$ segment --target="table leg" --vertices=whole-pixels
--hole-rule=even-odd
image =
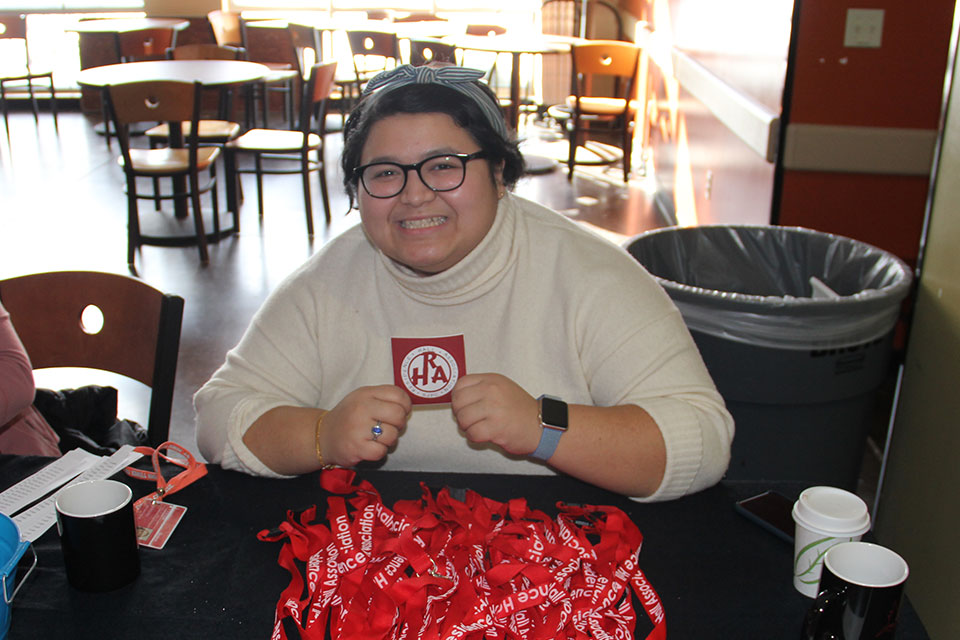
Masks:
[[[186,196],[188,189],[186,176],[174,176],[172,179],[172,185],[174,196],[173,200],[175,217],[182,219],[188,217],[188,199]],[[185,147],[183,131],[179,122],[172,122],[168,124],[170,137],[168,143],[172,147]],[[196,215],[200,215],[199,210]]]
[[[508,124],[512,124],[515,131],[519,131],[520,99],[520,52],[512,52],[511,80],[510,85],[510,104],[508,112]]]

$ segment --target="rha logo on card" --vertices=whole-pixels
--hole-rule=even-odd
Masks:
[[[460,377],[466,373],[464,347],[462,335],[434,338],[392,338],[395,384],[405,389],[415,404],[440,403],[449,402],[452,389]]]

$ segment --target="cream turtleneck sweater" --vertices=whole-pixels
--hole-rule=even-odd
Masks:
[[[676,308],[659,286],[629,254],[550,210],[511,194],[502,200],[493,226],[481,243],[457,265],[439,274],[423,277],[393,262],[370,244],[359,225],[334,239],[284,281],[269,297],[223,365],[195,396],[198,441],[202,454],[212,462],[253,474],[274,475],[241,441],[246,429],[269,409],[284,405],[332,408],[349,392],[361,386],[393,383],[392,337],[464,336],[466,373],[494,372],[508,376],[534,397],[547,392],[570,403],[603,406],[636,404],[648,412],[660,428],[666,445],[667,467],[660,489],[647,500],[668,499],[708,487],[719,480],[728,464],[733,425]],[[555,473],[540,461],[505,454],[494,446],[474,446],[459,433],[449,405],[417,405],[397,446],[385,459],[384,469],[532,474]]]

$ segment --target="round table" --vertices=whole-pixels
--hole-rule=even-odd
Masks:
[[[138,81],[169,81],[199,82],[205,86],[222,86],[234,84],[242,84],[259,80],[269,71],[267,66],[257,63],[233,60],[157,60],[115,64],[84,69],[77,76],[77,81],[80,86],[101,88],[111,84],[120,84]]]
[[[68,30],[80,33],[126,33],[154,29],[162,29],[167,28],[179,31],[187,28],[190,24],[189,20],[177,18],[115,18],[111,19],[96,19],[79,21]]]

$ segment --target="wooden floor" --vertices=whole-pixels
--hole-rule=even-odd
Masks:
[[[312,241],[307,237],[299,176],[266,176],[264,220],[258,220],[253,181],[244,184],[247,198],[241,210],[241,233],[210,246],[210,265],[201,266],[195,247],[144,247],[136,257],[137,275],[156,287],[185,298],[185,308],[170,438],[195,450],[193,394],[222,362],[227,350],[234,346],[268,292],[329,239],[359,222],[357,212],[348,212],[337,164],[341,137],[335,133],[328,136],[327,159],[333,221],[328,228],[323,223],[323,211],[317,188],[313,199],[317,234]],[[42,113],[39,124],[28,111],[11,113],[9,137],[0,129],[0,278],[41,271],[77,269],[126,273],[126,210],[122,172],[116,161],[118,146],[108,151],[103,137],[95,133],[90,119],[76,110],[60,114],[57,130],[49,114]],[[625,186],[616,170],[578,169],[572,182],[567,181],[565,168],[523,179],[515,191],[552,207],[617,242],[664,223],[653,210],[642,175]],[[120,415],[146,424],[145,417],[137,413],[141,398],[122,398]],[[38,380],[43,387],[64,388],[84,383],[53,377]],[[141,218],[170,218],[170,213],[156,214],[147,202],[141,206]],[[543,138],[533,126],[526,132],[531,141]],[[99,384],[113,381],[92,377],[86,381]]]

